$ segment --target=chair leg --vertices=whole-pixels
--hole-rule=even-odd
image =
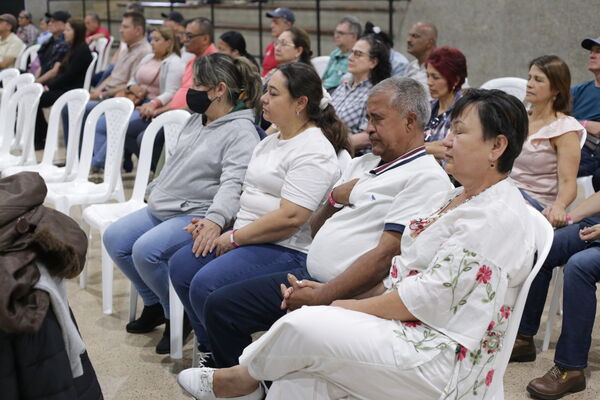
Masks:
[[[184,312],[183,305],[177,295],[169,279],[169,298],[170,320],[170,357],[173,359],[182,359],[183,335],[183,318]]]
[[[80,288],[84,290],[86,286],[87,274],[87,270],[89,266],[89,258],[91,253],[92,235],[92,229],[87,223],[83,222],[82,227],[86,234],[88,241],[87,253],[85,263],[81,273],[80,272],[79,280]]]
[[[113,275],[114,269],[113,262],[108,253],[101,239],[101,248],[102,256],[101,254],[102,262],[102,298],[103,310],[104,314],[112,314],[113,312],[112,296],[113,290]]]
[[[195,335],[194,335],[193,345],[192,362],[192,366],[193,368],[197,368],[199,365],[198,343]]]
[[[542,351],[548,350],[550,341],[552,334],[552,329],[559,309],[560,303],[560,298],[562,293],[563,285],[563,271],[561,267],[555,269],[553,273],[554,277],[554,287],[552,292],[552,296],[546,325],[544,338],[542,346]]]
[[[135,320],[136,319],[137,303],[138,294],[133,284],[134,283],[130,283],[130,296],[129,317],[129,322],[131,322]]]

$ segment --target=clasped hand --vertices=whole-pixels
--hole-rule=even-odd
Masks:
[[[283,299],[280,308],[283,309],[288,309],[288,311],[293,311],[305,305],[319,305],[328,304],[321,299],[321,290],[324,284],[306,279],[304,280],[299,280],[292,274],[288,274],[288,281],[291,287],[287,287],[284,283],[280,285],[281,292]]]
[[[221,233],[221,227],[215,223],[207,219],[193,218],[190,224],[183,228],[185,230],[192,235],[194,242],[192,250],[196,257],[205,256],[214,250],[217,244],[217,240]]]

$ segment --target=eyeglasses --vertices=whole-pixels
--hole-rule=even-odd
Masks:
[[[366,55],[367,56],[369,56],[369,54],[365,52],[358,50],[352,49],[350,54],[357,58],[360,58]]]
[[[354,33],[351,32],[346,32],[338,30],[335,30],[334,33],[334,35],[349,35]]]
[[[288,47],[295,47],[294,43],[288,42],[284,40],[278,40],[275,42],[275,46]]]
[[[185,40],[190,40],[196,37],[201,36],[207,35],[207,33],[205,33],[191,34],[187,32],[185,32],[184,31],[183,36]]]

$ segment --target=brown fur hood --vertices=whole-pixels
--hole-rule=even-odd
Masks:
[[[59,212],[42,206],[47,190],[44,180],[35,172],[23,172],[0,180],[0,329],[10,333],[33,332],[37,331],[43,322],[49,303],[48,295],[44,291],[33,289],[40,275],[35,263],[36,258],[44,263],[51,275],[63,278],[72,278],[77,276],[84,266],[87,247],[87,237],[74,220]]]

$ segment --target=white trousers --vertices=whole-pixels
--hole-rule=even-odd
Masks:
[[[379,318],[371,315],[329,306],[304,307],[283,317],[264,335],[245,349],[240,359],[240,364],[247,366],[251,376],[258,380],[269,380],[274,382],[266,399],[305,400],[363,399],[367,400],[410,399],[436,399],[440,397],[444,388],[449,381],[456,359],[455,350],[450,348],[443,351],[425,364],[412,368],[405,368],[397,364],[394,354],[394,345],[399,340],[393,332],[397,326],[395,322]]]

